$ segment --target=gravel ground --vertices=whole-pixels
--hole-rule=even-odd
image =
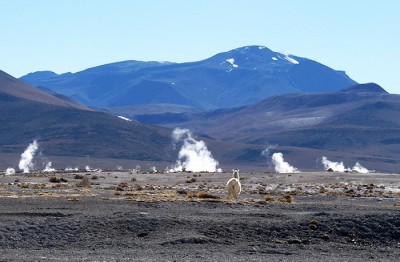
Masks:
[[[0,176],[0,261],[7,261],[398,261],[400,253],[400,176],[395,174],[334,174],[322,173],[276,174],[262,173],[242,174],[242,193],[238,201],[227,200],[225,184],[231,174],[134,174],[126,172],[79,173],[36,174],[9,176]],[[65,178],[63,183],[50,183],[50,177]]]

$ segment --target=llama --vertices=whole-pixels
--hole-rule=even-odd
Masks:
[[[233,177],[227,182],[228,196],[229,199],[233,199],[237,200],[238,197],[241,191],[241,185],[239,175],[239,170],[233,169]]]

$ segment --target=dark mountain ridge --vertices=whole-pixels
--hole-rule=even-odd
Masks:
[[[398,116],[400,109],[400,96],[387,93],[384,89],[373,83],[357,85],[339,92],[306,94],[288,94],[272,97],[250,106],[235,109],[219,110],[202,114],[191,114],[183,121],[163,124],[167,126],[181,126],[209,136],[219,140],[264,146],[274,145],[278,148],[285,148],[285,151],[294,162],[299,161],[299,168],[306,165],[299,160],[311,152],[323,152],[327,155],[346,156],[354,161],[362,161],[367,163],[371,169],[393,171],[394,165],[400,163],[397,156],[400,151],[400,120]],[[314,163],[308,159],[309,163]]]
[[[4,73],[4,77],[0,76],[0,168],[17,167],[21,154],[34,139],[39,143],[40,157],[52,160],[55,168],[60,168],[80,166],[81,168],[87,165],[104,168],[115,168],[122,163],[126,167],[134,168],[138,163],[148,168],[155,166],[161,170],[175,163],[179,150],[172,141],[172,130],[164,127],[143,124],[136,121],[128,121],[109,113],[92,110],[84,110],[63,104],[44,103],[38,94],[45,94],[45,101],[59,101],[58,98],[19,81],[11,76]],[[223,157],[226,151],[235,150],[244,150],[248,145],[218,141],[203,136],[198,137],[205,141],[222,166],[227,164],[231,160]],[[27,94],[34,94],[35,99],[31,99]],[[24,98],[15,95],[21,93],[25,94]],[[25,93],[20,90],[29,91]],[[12,89],[12,93],[7,91]]]
[[[84,110],[92,110],[87,107],[83,105],[77,103],[69,99],[65,99],[62,97],[56,97],[48,93],[32,87],[24,82],[15,78],[8,74],[0,70],[0,94],[5,94],[20,98],[42,103],[47,104],[74,108]]]
[[[350,92],[367,93],[381,93],[388,94],[388,92],[382,88],[382,87],[375,83],[368,83],[364,84],[361,84],[355,85],[345,89],[341,90],[341,92]]]
[[[74,104],[38,90],[4,73],[0,77],[0,155],[9,154],[19,156],[29,144],[36,139],[41,146],[43,155],[49,156],[116,159],[125,159],[147,161],[171,161],[175,158],[171,144],[171,130],[166,128],[147,125],[132,121],[127,121],[107,113],[89,110],[85,107],[73,106]]]
[[[199,132],[207,133],[217,138],[226,139],[227,134],[231,133],[235,134],[236,140],[241,137],[237,134],[247,133],[247,129],[255,131],[260,129],[264,133],[268,133],[281,128],[287,129],[306,126],[318,125],[322,123],[330,123],[334,121],[338,121],[348,115],[352,115],[359,110],[370,110],[374,112],[380,108],[385,109],[396,108],[399,102],[400,96],[387,93],[384,89],[373,83],[368,84],[356,85],[338,92],[316,93],[295,93],[271,97],[253,105],[238,108],[224,109],[191,115],[190,121],[178,123],[185,127],[190,126]],[[392,119],[382,114],[381,118],[396,122],[389,122],[395,125],[399,124],[397,120]],[[220,125],[218,123],[225,123],[214,133],[211,127]],[[372,124],[372,123],[359,121],[359,124]],[[359,116],[353,120],[360,120]],[[227,131],[220,132],[221,128]],[[364,117],[368,117],[367,112]],[[240,121],[241,125],[237,125]]]

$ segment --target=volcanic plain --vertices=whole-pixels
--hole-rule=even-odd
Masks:
[[[110,171],[85,171],[19,174],[10,175],[0,174],[0,261],[351,261],[397,261],[400,254],[400,174],[370,173],[366,174],[352,173],[317,172],[285,174],[275,173],[241,173],[242,192],[237,200],[227,199],[226,184],[232,173],[197,173],[193,172],[171,173],[141,173],[130,170]]]

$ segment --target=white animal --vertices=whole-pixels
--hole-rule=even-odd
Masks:
[[[241,192],[241,185],[239,175],[239,170],[233,169],[233,178],[232,178],[227,182],[228,196],[229,199],[233,199],[237,200],[238,197]]]

